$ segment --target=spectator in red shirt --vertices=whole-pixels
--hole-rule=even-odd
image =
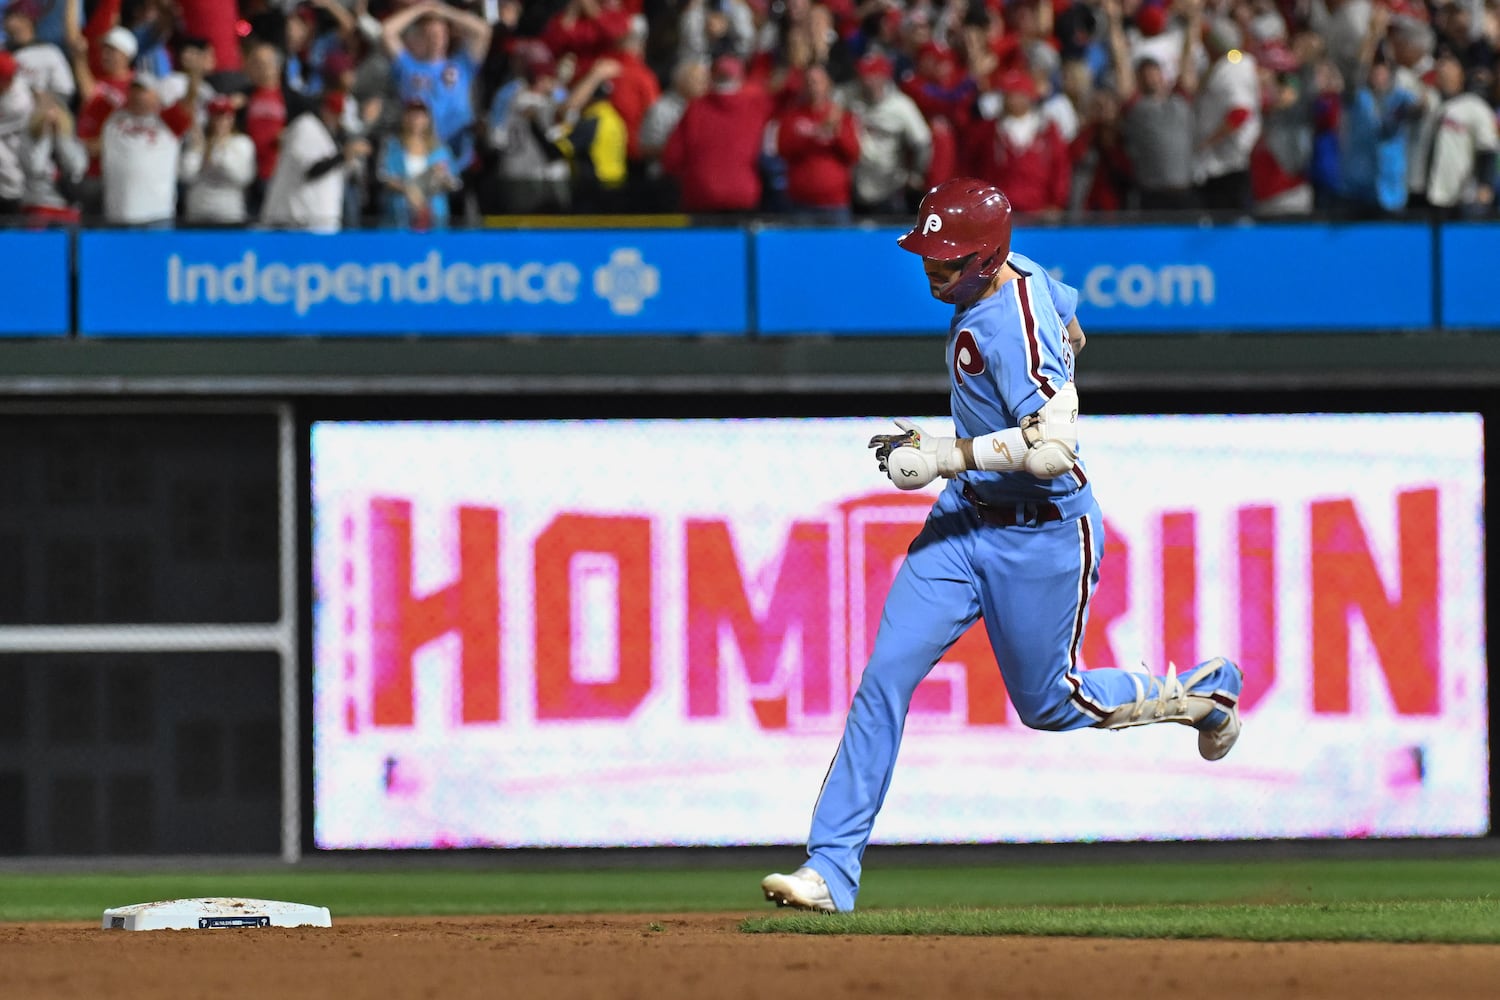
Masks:
[[[133,74],[130,64],[137,52],[135,36],[129,30],[117,25],[101,34],[91,42],[90,54],[96,73],[80,60],[75,67],[79,73],[80,93],[88,95],[80,109],[75,133],[89,153],[89,164],[80,195],[83,211],[87,214],[96,214],[102,207],[101,137],[105,121],[117,109],[125,104]]]
[[[91,42],[89,62],[75,61],[80,96],[83,102],[81,108],[80,129],[102,127],[102,117],[125,103],[129,85],[133,76],[132,63],[138,51],[138,44],[133,33],[121,26],[115,26]],[[100,99],[97,108],[101,116],[97,122],[91,122],[86,126],[83,117],[96,99]]]
[[[646,33],[642,19],[629,32],[619,48],[609,55],[597,60],[587,75],[574,84],[565,111],[576,111],[582,108],[592,94],[605,82],[610,83],[610,102],[623,120],[627,129],[629,159],[633,165],[641,159],[639,141],[641,124],[648,110],[661,96],[660,82],[644,60]]]
[[[736,56],[721,56],[713,63],[711,92],[691,101],[668,140],[661,158],[664,171],[679,182],[681,211],[696,213],[752,213],[759,208],[762,194],[759,160],[764,132],[771,113],[769,97],[761,90],[743,85],[744,66]]]
[[[811,66],[804,74],[802,98],[798,105],[780,116],[777,129],[778,151],[787,166],[787,195],[794,213],[818,216],[834,222],[847,222],[850,217],[853,167],[859,156],[859,143],[854,117],[832,100],[832,83],[825,66]]]
[[[215,67],[221,71],[238,71],[241,67],[241,54],[237,32],[238,12],[235,4],[227,3],[222,0],[177,0],[185,32],[189,36],[207,39],[213,48]]]
[[[1001,73],[996,86],[1003,96],[1003,111],[999,119],[977,122],[964,141],[965,173],[987,181],[1003,189],[1016,211],[1056,217],[1068,206],[1072,167],[1067,147],[1054,125],[1042,117],[1035,107],[1038,95],[1034,79],[1025,70]]]
[[[1131,188],[1132,168],[1123,133],[1119,100],[1111,90],[1100,88],[1091,93],[1084,108],[1084,120],[1070,147],[1073,169],[1071,211],[1111,213],[1125,209]]]
[[[541,36],[548,49],[560,60],[570,54],[576,61],[574,76],[580,79],[589,71],[596,60],[614,52],[627,35],[630,25],[630,15],[617,0],[567,0],[566,6],[548,21]]]
[[[968,76],[958,64],[956,56],[951,49],[936,43],[927,43],[917,51],[914,74],[901,82],[900,87],[915,103],[930,123],[943,119],[956,131],[962,131],[969,123],[978,90],[974,80]]]
[[[120,24],[121,0],[100,0],[82,29],[84,47],[82,52],[74,48],[74,68],[80,99],[86,104],[94,96],[97,86],[111,87],[116,91],[111,110],[123,105],[131,76],[131,64],[137,55],[139,46],[135,34]]]
[[[244,130],[255,145],[259,188],[270,181],[275,169],[280,136],[290,117],[281,79],[282,59],[279,49],[267,42],[257,42],[250,47],[245,58],[245,72],[251,87],[244,100]],[[258,205],[258,201],[252,201],[252,213]]]

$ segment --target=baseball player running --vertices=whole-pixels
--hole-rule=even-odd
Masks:
[[[765,898],[782,906],[829,912],[854,910],[860,884],[862,856],[891,780],[913,691],[950,646],[981,616],[1016,713],[1028,727],[1059,732],[1086,727],[1113,729],[1171,721],[1195,727],[1201,756],[1214,761],[1229,753],[1239,734],[1240,669],[1226,658],[1215,656],[1180,677],[1170,666],[1164,677],[1120,669],[1077,670],[1077,656],[1104,547],[1102,516],[1079,454],[1073,361],[1085,338],[1075,315],[1078,293],[1011,248],[1011,206],[1000,189],[962,177],[933,188],[921,202],[916,226],[897,243],[922,258],[933,296],[956,307],[946,347],[956,437],[940,436],[898,419],[901,433],[874,437],[878,465],[900,489],[919,489],[940,476],[948,480],[889,590],[872,653],[851,706],[841,741],[816,803],[805,865],[790,874],[770,874],[761,882]]]

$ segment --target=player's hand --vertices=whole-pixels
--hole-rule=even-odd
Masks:
[[[912,431],[905,431],[899,434],[876,435],[871,438],[868,447],[876,449],[876,456],[879,470],[883,473],[887,473],[887,462],[893,450],[898,447],[913,445],[917,439],[917,435]]]
[[[869,446],[877,449],[877,459],[880,469],[888,475],[894,485],[903,490],[912,490],[924,487],[940,476],[951,478],[966,470],[966,464],[954,438],[929,435],[911,421],[896,418],[895,423],[904,432],[899,435],[876,435]]]

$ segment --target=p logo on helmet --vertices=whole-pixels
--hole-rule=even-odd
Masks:
[[[926,260],[963,262],[959,273],[931,293],[940,300],[952,304],[967,305],[982,293],[1006,261],[1011,241],[1011,206],[1004,193],[994,186],[976,178],[953,178],[933,188],[922,200],[914,227],[896,241],[902,248]]]

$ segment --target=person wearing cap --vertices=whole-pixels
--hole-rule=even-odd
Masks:
[[[511,59],[517,67],[515,79],[495,93],[488,120],[490,148],[496,153],[493,189],[487,199],[502,214],[561,213],[570,206],[569,165],[547,136],[556,121],[563,94],[557,80],[558,67],[547,48],[541,42],[522,42],[512,48]]]
[[[1194,138],[1193,174],[1200,206],[1211,211],[1248,212],[1251,202],[1249,160],[1262,128],[1259,72],[1254,57],[1243,50],[1240,30],[1230,21],[1221,18],[1211,22],[1203,38],[1209,63],[1194,104]]]
[[[66,104],[71,102],[77,90],[73,70],[68,59],[57,45],[42,41],[37,36],[37,22],[41,16],[37,0],[11,0],[4,9],[3,24],[9,50],[16,60],[21,78],[36,93],[50,93]]]
[[[206,107],[207,125],[201,132],[194,130],[185,146],[181,159],[180,178],[186,185],[184,220],[192,226],[242,226],[248,219],[246,192],[256,176],[256,152],[252,140],[237,128],[235,101],[223,95],[210,99]]]
[[[331,91],[323,95],[317,106],[296,116],[282,134],[275,170],[261,206],[260,222],[267,227],[329,233],[339,231],[343,224],[346,179],[348,172],[370,154],[370,144],[362,138],[346,136],[340,126],[347,97],[342,91]]]
[[[689,102],[680,121],[669,137],[662,155],[663,171],[678,184],[680,210],[691,213],[747,213],[759,210],[763,193],[760,166],[764,133],[772,111],[772,100],[764,90],[745,86],[743,61],[726,54],[715,59],[710,71],[711,91]]]
[[[134,62],[139,52],[139,42],[134,32],[119,22],[120,0],[101,0],[82,30],[82,35],[86,42],[86,52],[74,54],[73,66],[80,96],[86,102],[101,93],[112,97],[116,106],[124,102]]]
[[[193,85],[182,101],[163,110],[153,77],[137,73],[129,86],[125,103],[108,116],[102,130],[100,145],[103,193],[103,217],[109,225],[145,227],[170,226],[175,219],[178,193],[178,167],[183,138],[193,125],[196,94]]]
[[[138,49],[134,34],[119,24],[100,30],[96,24],[109,9],[106,2],[98,8],[85,29],[89,42],[88,59],[74,59],[74,67],[83,103],[78,113],[77,134],[91,154],[84,194],[84,210],[87,215],[100,209],[102,168],[100,160],[101,138],[104,124],[113,112],[125,104],[132,74],[131,65]]]
[[[435,133],[430,111],[421,100],[412,99],[405,102],[397,132],[385,142],[376,176],[382,191],[382,221],[387,225],[405,229],[428,230],[446,228],[449,220],[449,194],[457,185],[451,154]]]
[[[1069,205],[1072,167],[1068,149],[1056,127],[1037,111],[1038,92],[1034,78],[1024,68],[999,72],[990,85],[1002,96],[1003,106],[999,117],[974,123],[965,139],[961,155],[966,166],[965,172],[1004,190],[1015,211],[1053,217],[1060,215]]]
[[[346,95],[340,129],[347,138],[372,138],[384,114],[385,100],[382,94],[365,87],[363,96],[356,91],[359,84],[358,66],[354,57],[343,49],[332,49],[324,60],[320,74],[324,93],[341,92]],[[367,161],[358,159],[349,169],[345,190],[345,227],[359,226],[365,214],[365,202],[368,188]]]
[[[1156,59],[1148,55],[1132,61],[1119,0],[1108,0],[1104,9],[1116,91],[1121,103],[1121,125],[1126,152],[1133,174],[1138,209],[1149,212],[1188,211],[1197,205],[1192,173],[1193,96],[1198,86],[1196,39],[1201,30],[1201,6],[1195,3],[1187,6],[1187,27],[1181,36],[1181,51],[1174,63],[1181,68],[1174,85],[1168,83],[1167,73]]]
[[[927,172],[932,156],[932,131],[913,100],[892,83],[893,64],[882,52],[867,53],[856,65],[857,81],[847,91],[845,103],[858,125],[859,155],[853,170],[853,208],[858,215],[905,214],[915,206],[908,203],[926,189]]]

